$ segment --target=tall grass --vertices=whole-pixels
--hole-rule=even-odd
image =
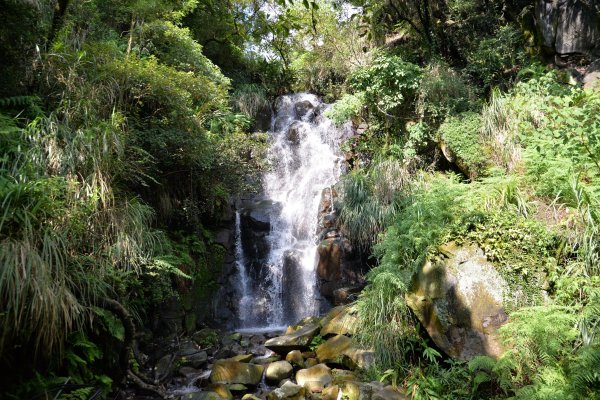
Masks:
[[[378,237],[393,220],[398,210],[398,199],[402,194],[402,190],[407,189],[410,172],[397,160],[383,160],[374,164],[367,173],[361,172],[354,172],[347,175],[343,180],[342,195],[339,218],[342,230],[346,233],[352,242],[363,252],[368,252],[374,244],[378,241]]]
[[[115,295],[108,286],[106,276],[113,269],[140,271],[140,267],[150,262],[160,243],[159,237],[150,227],[153,217],[152,209],[136,199],[122,200],[114,196],[113,175],[118,169],[123,155],[121,137],[110,121],[94,129],[73,131],[55,116],[35,120],[22,132],[20,143],[14,148],[5,148],[0,167],[0,201],[3,211],[0,217],[0,345],[0,355],[12,344],[32,342],[37,354],[50,355],[56,349],[60,349],[69,332],[81,328],[91,318],[90,309],[107,295]]]

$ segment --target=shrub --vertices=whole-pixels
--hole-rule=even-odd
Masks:
[[[483,147],[481,143],[480,135],[481,119],[479,114],[468,112],[455,117],[449,117],[440,127],[438,132],[441,145],[445,155],[451,162],[455,162],[464,173],[472,179],[482,174],[486,164],[486,155]]]

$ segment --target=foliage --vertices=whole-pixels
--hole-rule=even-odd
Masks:
[[[386,115],[398,112],[403,105],[413,104],[417,89],[418,89],[421,76],[421,70],[417,65],[404,61],[401,57],[381,52],[375,55],[372,62],[366,67],[359,68],[353,72],[349,79],[349,85],[356,92],[363,92],[366,104],[371,107],[373,112],[378,112]]]
[[[484,172],[486,161],[486,155],[480,140],[480,129],[481,123],[480,116],[475,113],[464,113],[457,116],[446,119],[439,129],[438,133],[442,144],[446,147],[447,151],[456,158],[456,164],[467,173],[470,178],[474,178],[480,175]]]
[[[333,121],[335,125],[340,126],[347,122],[360,116],[363,110],[365,102],[364,97],[364,93],[360,92],[357,94],[346,94],[340,99],[329,109],[324,114]]]

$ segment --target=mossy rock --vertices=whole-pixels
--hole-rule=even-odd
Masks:
[[[264,366],[239,362],[231,360],[219,360],[214,363],[211,373],[210,378],[211,383],[235,384],[254,385],[260,383],[264,370]]]
[[[506,282],[484,255],[482,250],[476,245],[457,246],[452,242],[440,248],[441,256],[428,260],[413,278],[411,290],[406,296],[406,301],[438,347],[451,357],[463,360],[469,360],[476,356],[483,355],[498,357],[503,351],[496,330],[508,320],[503,306],[508,287]]]

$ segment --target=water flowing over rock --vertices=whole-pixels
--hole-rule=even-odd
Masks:
[[[338,181],[343,164],[343,159],[339,151],[340,143],[353,132],[349,127],[339,130],[321,113],[328,108],[316,96],[307,94],[295,94],[280,97],[276,102],[269,142],[268,159],[272,167],[263,178],[263,190],[258,196],[240,201],[236,222],[236,251],[237,283],[232,285],[235,289],[221,295],[237,302],[235,326],[247,329],[259,327],[281,327],[308,315],[316,315],[323,308],[319,301],[320,295],[317,288],[316,269],[319,218],[322,193],[330,190]]]

